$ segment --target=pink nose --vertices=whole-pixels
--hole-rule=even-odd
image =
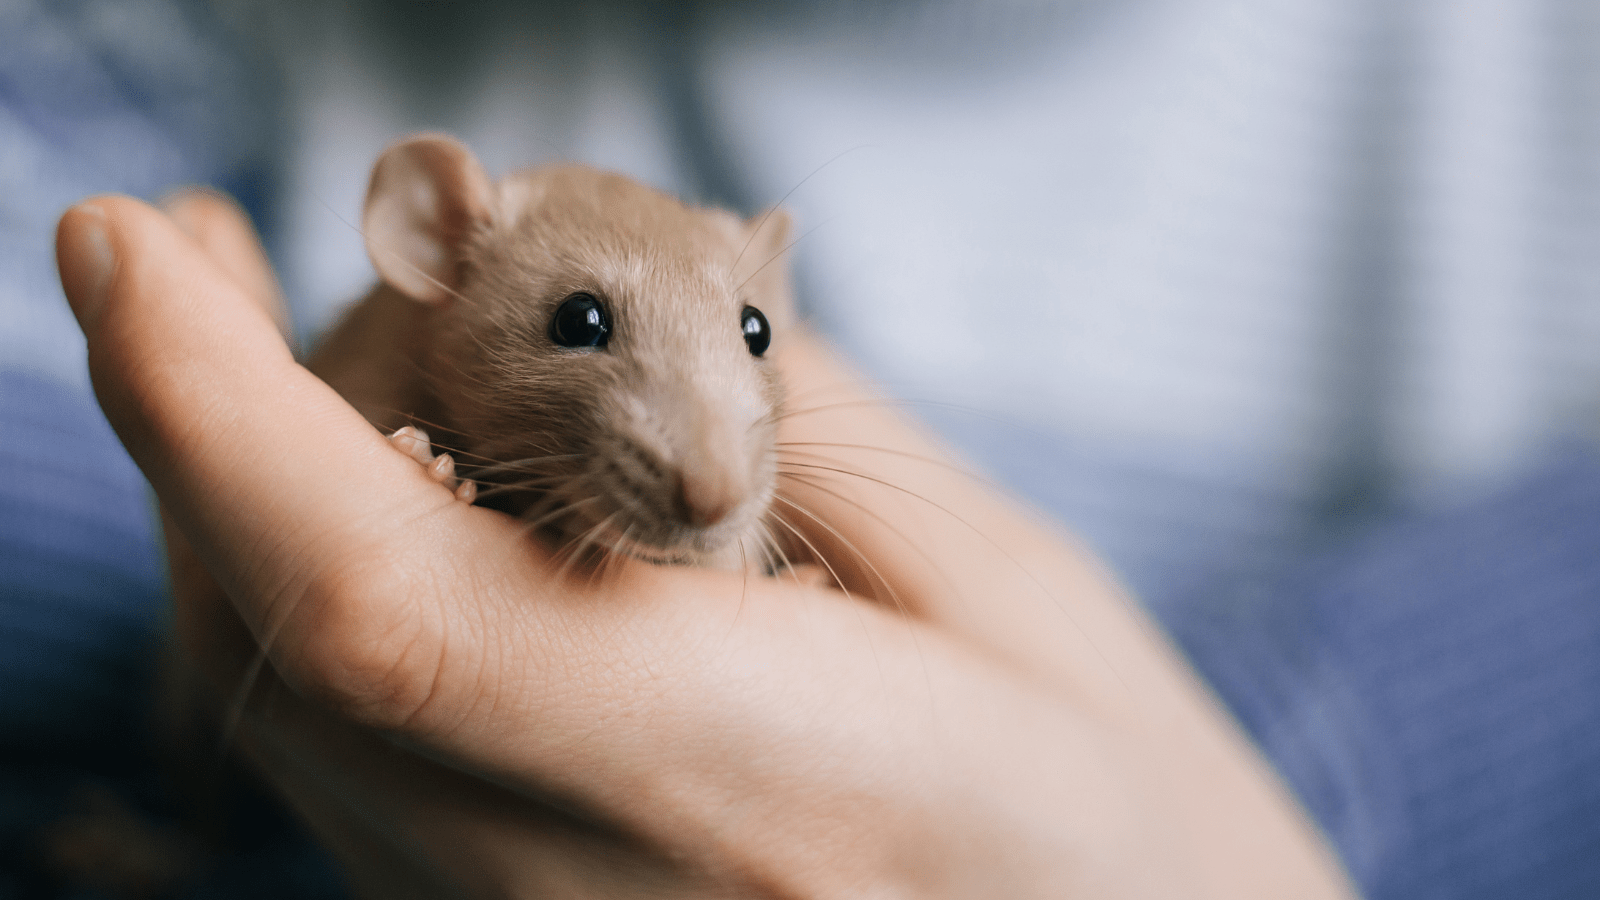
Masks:
[[[726,473],[696,472],[685,471],[680,477],[679,484],[681,507],[689,524],[701,528],[707,528],[724,520],[739,506],[744,494],[742,482]]]

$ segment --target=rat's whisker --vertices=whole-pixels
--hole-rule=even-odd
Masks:
[[[579,560],[584,558],[587,551],[593,548],[596,538],[608,528],[618,513],[612,513],[573,539],[561,550],[557,551],[557,556],[564,557],[563,561],[556,573],[554,580],[558,583],[564,582],[573,567]]]
[[[760,525],[759,536],[769,550],[768,557],[769,569],[775,576],[779,566],[789,571],[791,577],[798,585],[799,577],[792,562],[769,527],[763,521]]]
[[[458,301],[467,302],[467,298],[454,289],[434,278],[421,268],[415,265],[401,253],[391,249],[370,238],[364,229],[346,219],[324,199],[318,196],[318,200],[330,214],[362,237],[363,241],[370,251],[379,251],[387,258],[399,263]]]
[[[848,155],[870,146],[869,144],[858,144],[839,152],[818,166],[798,182],[775,203],[769,206],[736,257],[733,267],[736,269],[744,254],[771,216],[797,191],[814,177],[840,159]]]
[[[802,484],[813,490],[823,493],[851,506],[886,528],[926,562],[945,584],[952,597],[959,598],[960,593],[944,566],[916,542],[906,535],[903,531],[866,505],[822,483],[821,476],[811,473],[801,473],[779,470],[780,476]]]
[[[780,441],[774,446],[777,454],[799,455],[830,462],[838,462],[837,458],[818,453],[792,450],[796,447],[825,447],[867,451],[895,456],[932,465],[971,479],[988,487],[1004,490],[1004,486],[968,467],[930,455],[920,454],[886,447],[864,444],[816,441]]]
[[[846,583],[826,558],[803,533],[774,509],[769,512],[769,517],[784,527],[809,550],[813,558],[829,572],[834,582],[849,601],[854,599]],[[861,625],[880,677],[880,683],[887,687],[887,679],[882,667],[882,663],[859,607],[853,602],[848,602],[850,607]]]
[[[735,289],[735,293],[742,291],[745,286],[769,265],[781,258],[803,239],[830,222],[831,218],[816,224],[791,241],[764,262],[741,281]]]
[[[516,474],[524,472],[537,473],[539,468],[582,458],[582,454],[563,454],[549,456],[529,457],[501,462],[492,462],[488,464],[476,466],[473,470],[474,474],[481,477],[487,476],[491,477],[506,473]]]
[[[790,498],[778,494],[774,499],[804,516],[827,532],[841,547],[850,552],[888,594],[892,605],[907,619],[914,618],[909,607],[902,599],[892,583],[872,562],[867,554],[824,519]],[[818,552],[808,539],[806,543],[813,553]]]
[[[787,465],[830,472],[871,482],[913,498],[941,512],[981,539],[1001,555],[1030,581],[1043,597],[1085,638],[1113,675],[1127,687],[1118,669],[1063,602],[1050,591],[1037,576],[999,543],[975,526],[946,507],[915,492],[880,478],[838,467],[796,462],[792,462]]]
[[[774,499],[808,518],[820,526],[862,563],[883,586],[890,596],[893,606],[910,626],[908,632],[920,662],[925,686],[930,706],[934,703],[934,693],[927,663],[915,623],[918,618],[900,596],[892,584],[878,569],[868,556],[840,532],[822,518],[791,499],[779,495]]]
[[[570,515],[582,507],[591,503],[599,502],[601,498],[590,496],[559,505],[552,511],[546,511],[537,518],[523,520],[525,529],[531,533],[540,529],[565,516]],[[605,521],[617,515],[613,513]]]
[[[633,529],[633,525],[628,525],[620,534],[611,539],[603,541],[606,550],[591,576],[591,585],[597,575],[603,584],[610,572],[618,565],[620,560],[628,556],[629,535]]]

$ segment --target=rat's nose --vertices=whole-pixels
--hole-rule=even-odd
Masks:
[[[727,471],[685,469],[679,477],[679,504],[684,520],[694,527],[708,528],[724,520],[740,505],[746,492],[743,480]]]

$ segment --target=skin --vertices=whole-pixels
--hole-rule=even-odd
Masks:
[[[58,259],[67,295],[88,339],[91,374],[103,409],[160,496],[168,527],[178,637],[218,696],[230,693],[263,645],[268,664],[239,725],[237,743],[343,860],[365,896],[1350,898],[1344,877],[1302,814],[1149,623],[1083,551],[995,492],[942,465],[943,450],[881,405],[821,343],[799,334],[776,361],[796,402],[819,410],[785,420],[782,440],[870,445],[878,450],[829,449],[836,459],[892,480],[925,500],[865,482],[845,501],[819,488],[792,498],[861,551],[897,601],[877,604],[825,587],[724,572],[619,561],[601,579],[562,570],[506,516],[460,502],[295,361],[283,341],[275,287],[247,223],[225,200],[190,193],[159,211],[127,198],[97,197],[67,211],[58,229]],[[929,514],[931,501],[961,517]]]

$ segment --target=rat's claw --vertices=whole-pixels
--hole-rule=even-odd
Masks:
[[[425,431],[414,426],[405,426],[396,431],[389,439],[392,445],[420,465],[427,466],[434,462],[430,439]]]
[[[427,466],[429,477],[453,491],[457,484],[453,457],[449,454],[440,454]]]
[[[454,459],[449,453],[434,455],[429,435],[423,429],[412,426],[404,426],[388,438],[394,447],[424,467],[430,478],[453,492],[455,497],[470,504],[476,499],[476,484],[470,481],[459,481],[456,476]]]
[[[456,498],[470,504],[475,500],[477,491],[475,481],[457,479],[453,457],[449,454],[440,454],[429,467],[429,474],[433,479],[454,492]]]

